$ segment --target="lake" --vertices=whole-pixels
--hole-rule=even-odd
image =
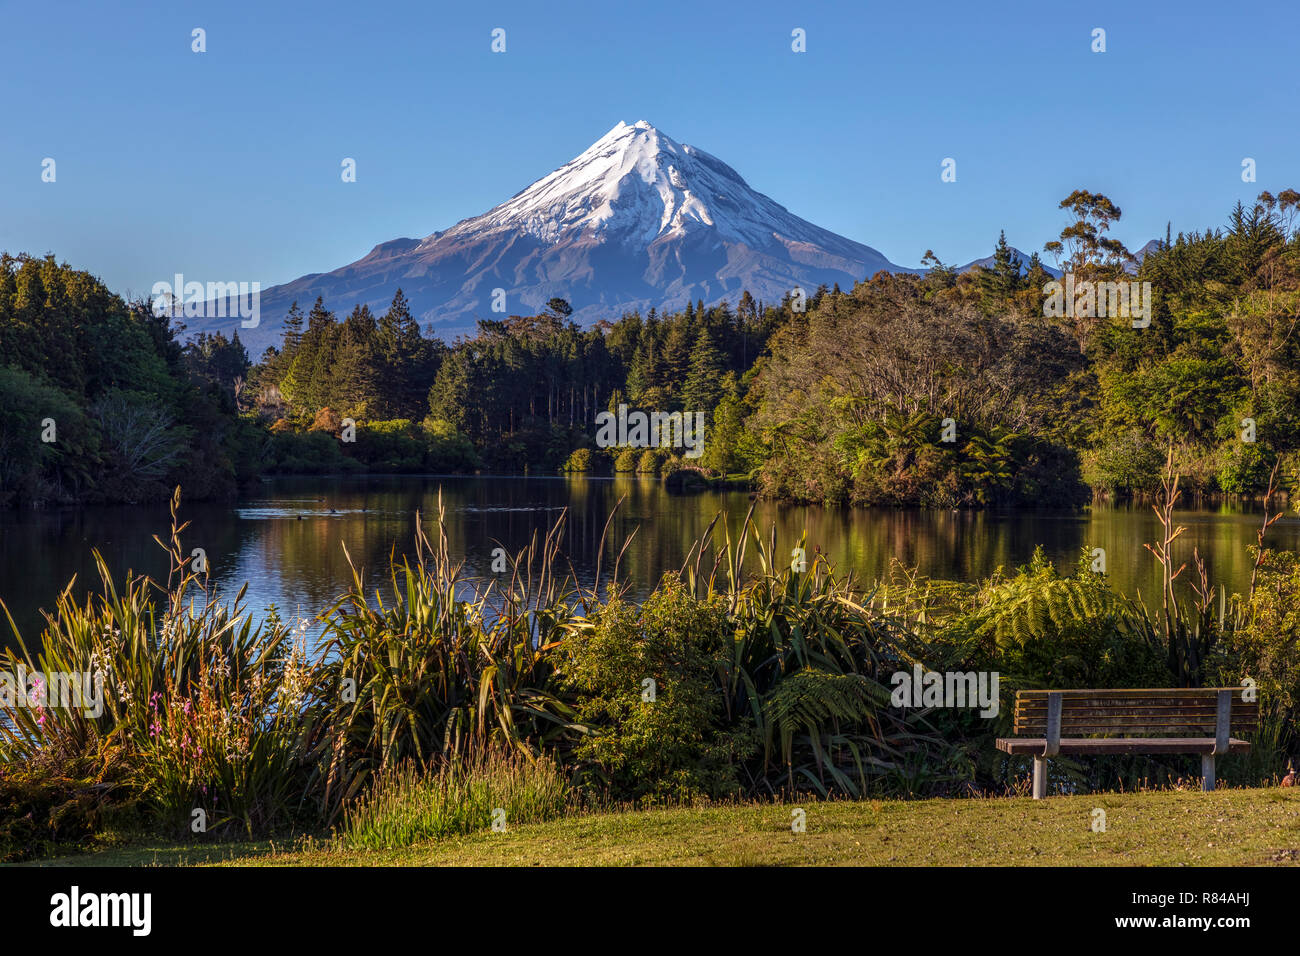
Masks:
[[[602,571],[607,576],[617,552],[636,529],[619,572],[642,596],[665,571],[678,569],[693,542],[722,511],[734,537],[752,501],[742,491],[671,495],[658,480],[630,477],[382,477],[271,479],[237,503],[184,504],[181,513],[193,523],[183,538],[186,550],[202,546],[211,565],[213,581],[228,594],[248,581],[247,606],[256,614],[275,603],[285,619],[326,609],[351,580],[343,544],[374,586],[381,583],[393,548],[400,555],[412,548],[417,510],[431,535],[441,489],[451,552],[474,578],[491,575],[492,550],[500,544],[512,555],[569,509],[562,549],[584,582],[591,583],[603,527],[619,498],[626,498],[611,527]],[[1079,514],[853,510],[758,502],[754,519],[764,534],[774,524],[785,555],[807,528],[809,556],[818,548],[838,566],[868,581],[885,573],[894,558],[933,577],[972,580],[1028,561],[1037,544],[1063,569],[1074,566],[1082,547],[1106,549],[1108,575],[1119,590],[1159,599],[1155,562],[1142,544],[1157,540],[1159,526],[1149,506],[1096,507]],[[129,568],[165,577],[166,557],[151,535],[166,536],[169,524],[166,506],[0,512],[0,592],[29,644],[36,642],[44,609],[75,573],[79,592],[96,577],[90,551],[99,549],[118,578]],[[1177,544],[1179,558],[1190,561],[1193,545],[1199,546],[1214,580],[1240,592],[1248,586],[1251,562],[1245,547],[1255,541],[1260,509],[1230,502],[1207,510],[1180,510],[1179,521],[1188,528]],[[1265,541],[1272,547],[1300,550],[1300,520],[1288,517],[1274,525]],[[6,624],[0,640],[13,643]]]

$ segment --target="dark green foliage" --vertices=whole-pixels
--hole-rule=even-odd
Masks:
[[[257,467],[257,456],[248,457],[246,439],[236,421],[236,393],[250,365],[239,339],[202,335],[183,347],[167,317],[154,314],[147,303],[125,303],[92,276],[46,258],[4,255],[0,257],[0,435],[0,504],[150,500],[165,498],[172,483],[184,477],[195,498],[230,495]],[[45,418],[54,421],[56,441],[41,442]]]
[[[99,437],[85,411],[67,394],[20,369],[0,366],[0,506],[22,501],[63,500],[79,498],[92,487],[99,460]],[[49,443],[42,440],[47,418],[53,421],[57,440]]]
[[[70,761],[64,768],[14,766],[0,767],[0,863],[13,863],[89,848],[100,833],[116,827],[132,830],[143,821],[138,795],[120,779],[122,768],[111,761],[82,760]]]
[[[1072,506],[1086,497],[1070,445],[1070,422],[1062,416],[1070,378],[1083,363],[1068,337],[1040,318],[1015,310],[991,316],[972,303],[927,292],[927,280],[885,275],[844,295],[823,297],[800,328],[784,327],[773,340],[772,355],[760,377],[761,402],[751,422],[773,449],[762,470],[762,487],[773,495],[816,501],[929,506],[996,505]]]
[[[723,725],[722,699],[715,687],[715,676],[729,660],[731,626],[722,601],[698,601],[670,579],[640,608],[618,601],[603,606],[588,624],[575,627],[564,646],[561,684],[571,696],[576,718],[593,729],[575,746],[574,757],[590,764],[606,786],[627,799],[687,799],[702,795],[717,798],[736,794],[741,787],[737,767],[758,749],[752,724],[742,720],[734,728]]]

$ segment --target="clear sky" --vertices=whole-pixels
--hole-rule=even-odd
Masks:
[[[48,253],[101,276],[115,291],[141,294],[178,271],[203,280],[281,281],[342,266],[391,237],[420,237],[487,210],[582,151],[619,121],[648,120],[668,135],[719,156],[757,188],[808,220],[876,248],[897,264],[916,266],[927,247],[954,264],[989,254],[1000,230],[1025,251],[1039,250],[1065,223],[1056,203],[1077,186],[1104,192],[1125,210],[1115,233],[1134,249],[1156,235],[1223,224],[1234,201],[1300,184],[1300,130],[1294,45],[1300,13],[1296,0],[985,3],[656,0],[652,2],[276,2],[272,0],[0,3],[0,250]],[[357,183],[340,181],[345,156],[357,161]],[[940,163],[955,158],[957,182],[942,183]],[[491,52],[493,28],[506,30],[506,53]],[[1245,157],[1256,160],[1258,182],[1241,181]],[[206,30],[206,53],[190,51],[195,27]],[[1092,30],[1106,30],[1106,53],[1092,53]],[[794,28],[806,30],[806,53],[791,51]],[[56,182],[42,183],[42,160],[55,159]]]

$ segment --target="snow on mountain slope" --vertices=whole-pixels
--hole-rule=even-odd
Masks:
[[[751,189],[730,166],[693,146],[679,144],[643,120],[630,127],[622,121],[581,155],[487,213],[424,240],[427,245],[444,237],[514,230],[546,242],[559,242],[567,236],[605,237],[632,245],[646,245],[661,238],[682,236],[692,230],[711,229],[720,240],[759,246],[774,240],[834,247],[847,256],[860,255],[866,248],[798,218],[767,197]]]
[[[473,330],[475,319],[503,317],[492,310],[494,290],[503,289],[508,314],[527,314],[557,295],[570,301],[580,322],[616,317],[630,309],[677,309],[694,300],[736,302],[744,289],[762,301],[775,302],[796,285],[811,291],[823,283],[849,287],[881,270],[914,271],[893,265],[880,252],[807,222],[752,188],[727,164],[696,147],[680,144],[643,120],[631,126],[621,122],[574,159],[489,211],[420,240],[397,239],[382,243],[360,260],[328,273],[312,274],[262,292],[260,326],[239,333],[254,353],[278,341],[282,317],[294,300],[307,310],[318,295],[342,315],[360,303],[382,312],[400,286],[424,325],[445,338]],[[191,330],[226,328],[220,320],[194,320]]]

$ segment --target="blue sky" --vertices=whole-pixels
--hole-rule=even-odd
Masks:
[[[648,120],[670,136],[720,156],[757,188],[805,219],[877,248],[895,263],[914,266],[928,247],[949,263],[989,254],[1000,229],[1026,252],[1041,248],[1065,223],[1055,204],[1076,186],[1104,192],[1125,210],[1115,233],[1134,248],[1165,231],[1222,225],[1234,201],[1300,184],[1297,78],[1288,45],[1300,19],[1300,7],[1291,2],[908,3],[714,2],[597,3],[261,2],[0,3],[0,80],[7,95],[0,131],[0,250],[55,255],[98,275],[117,291],[141,294],[175,273],[273,284],[346,264],[388,238],[425,235],[487,210],[582,151],[619,121]],[[357,159],[357,183],[340,182],[342,158]],[[957,182],[940,182],[940,162],[957,159]],[[806,29],[807,53],[791,52],[791,29]],[[1242,158],[1256,159],[1258,183],[1241,181]],[[491,30],[505,28],[507,53],[491,53]],[[207,53],[190,52],[194,27],[206,29]],[[43,158],[56,159],[57,182],[41,182]],[[1095,27],[1106,29],[1106,53],[1090,51]]]

